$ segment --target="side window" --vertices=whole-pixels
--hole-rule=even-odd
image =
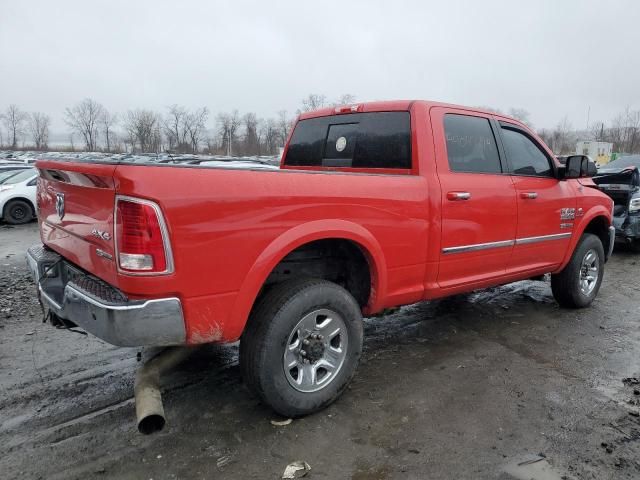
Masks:
[[[498,173],[502,172],[496,141],[488,119],[479,117],[454,114],[446,114],[444,119],[447,153],[450,170],[454,172],[481,173]]]
[[[29,182],[28,182],[27,186],[33,186],[37,185],[37,177],[35,178]]]
[[[513,170],[513,174],[518,175],[542,176],[549,177],[554,176],[549,160],[537,144],[524,134],[518,131],[506,127],[502,127],[502,135],[505,151]]]
[[[405,169],[411,169],[411,133],[409,112],[372,112],[330,116],[309,119],[298,122],[292,135],[284,164],[291,166],[308,166]]]

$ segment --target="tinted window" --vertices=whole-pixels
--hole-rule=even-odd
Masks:
[[[345,124],[329,125],[328,133],[325,148],[323,163],[326,166],[344,166],[348,167],[352,166],[352,160],[358,134],[358,128],[359,124],[356,123],[352,124]]]
[[[519,175],[548,176],[553,176],[553,172],[548,158],[537,145],[529,137],[518,131],[502,127],[502,133],[503,141],[506,154],[511,164],[514,174]]]
[[[487,173],[502,173],[496,142],[488,119],[478,117],[450,114],[446,114],[444,121],[448,160],[451,171],[456,172]]]
[[[339,115],[302,120],[296,126],[291,139],[285,160],[285,165],[296,166],[321,166],[367,168],[392,168],[411,169],[410,122],[409,112],[373,112],[368,113]]]

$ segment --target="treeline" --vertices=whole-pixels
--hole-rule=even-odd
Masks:
[[[169,106],[163,111],[135,109],[120,113],[112,112],[94,99],[87,98],[64,110],[63,119],[69,130],[65,148],[75,151],[193,153],[229,155],[274,155],[284,145],[295,117],[284,110],[269,118],[260,118],[253,112],[241,113],[237,110],[212,114],[207,106],[191,109],[175,104]],[[587,130],[577,131],[565,116],[554,128],[539,129],[538,134],[556,154],[574,153],[577,140],[595,140],[613,143],[614,152],[633,154],[640,153],[640,111],[627,108],[608,123],[601,121],[593,122]],[[0,148],[45,150],[49,148],[51,117],[43,112],[25,112],[12,103],[0,115]],[[332,105],[350,104],[356,101],[355,95],[345,94],[332,101],[322,94],[310,94],[302,100],[298,113]],[[532,127],[529,112],[521,108],[511,108],[506,113]],[[480,107],[499,113],[503,112],[487,107]],[[56,149],[61,149],[57,141]]]
[[[212,115],[207,106],[191,109],[175,104],[169,106],[162,112],[146,109],[134,109],[121,113],[112,112],[94,99],[87,98],[64,110],[63,118],[70,131],[66,148],[73,151],[99,151],[115,153],[138,152],[198,153],[228,155],[275,155],[286,141],[295,118],[283,109],[273,118],[260,118],[253,112],[241,113],[237,110]],[[27,113],[12,103],[0,116],[3,127],[0,131],[0,148],[45,150],[49,149],[51,117],[41,112]],[[323,94],[310,94],[302,100],[297,113],[327,106],[354,103],[354,95],[346,94],[331,102]]]

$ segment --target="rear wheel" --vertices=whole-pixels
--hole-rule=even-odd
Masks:
[[[640,240],[636,240],[638,239],[634,240],[629,244],[629,246],[632,252],[636,253],[640,253]]]
[[[590,305],[598,293],[604,275],[604,250],[601,240],[595,235],[586,233],[582,236],[569,262],[561,272],[551,277],[551,286],[554,297],[561,306],[572,308],[582,308]]]
[[[338,285],[324,280],[293,280],[276,286],[262,298],[253,312],[241,341],[240,350],[240,360],[244,380],[260,397],[267,404],[277,412],[285,416],[294,417],[305,415],[318,411],[332,403],[344,390],[354,375],[362,349],[363,331],[360,307],[350,293]]]
[[[12,224],[23,224],[33,220],[33,211],[29,203],[23,200],[12,200],[5,205],[3,216],[6,222]]]

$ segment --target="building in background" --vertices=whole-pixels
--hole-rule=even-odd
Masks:
[[[586,155],[599,165],[603,165],[609,162],[611,159],[613,144],[608,142],[588,141],[578,141],[576,145],[576,154],[581,155]]]

